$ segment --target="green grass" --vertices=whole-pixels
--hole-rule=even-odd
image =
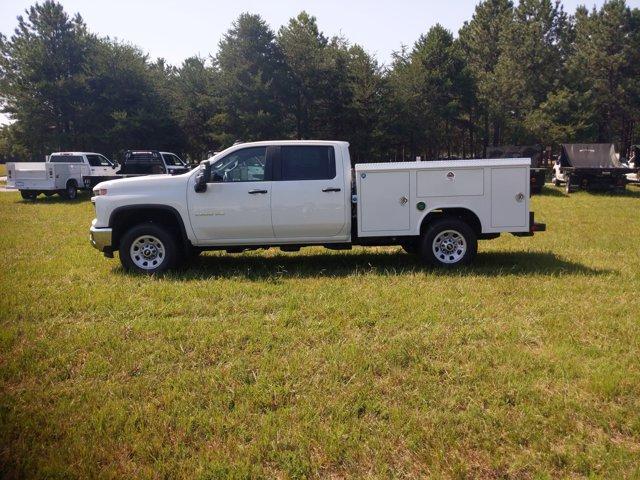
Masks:
[[[191,269],[155,279],[124,274],[117,260],[104,259],[88,245],[88,226],[94,212],[86,196],[73,203],[50,198],[26,203],[13,193],[0,194],[0,423],[0,475],[9,478],[216,478],[389,477],[477,478],[640,477],[640,254],[640,189],[631,186],[626,195],[563,194],[553,189],[531,200],[538,219],[547,223],[548,231],[529,239],[509,236],[481,244],[475,265],[456,273],[425,270],[396,248],[357,249],[338,253],[313,248],[294,255],[272,251],[234,256],[207,254]]]

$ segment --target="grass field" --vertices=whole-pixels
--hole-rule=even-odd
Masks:
[[[564,194],[552,189],[532,200],[537,219],[547,222],[548,231],[529,239],[509,236],[481,244],[476,264],[455,274],[425,270],[395,247],[335,253],[313,248],[294,255],[272,251],[234,256],[207,254],[192,269],[156,279],[124,274],[117,261],[103,258],[88,245],[88,225],[94,213],[86,195],[71,203],[53,198],[24,203],[16,193],[0,193],[0,253],[3,263],[0,285],[0,470],[5,478],[293,478],[314,477],[553,478],[562,477],[627,478],[640,476],[640,189],[631,186],[625,195]]]

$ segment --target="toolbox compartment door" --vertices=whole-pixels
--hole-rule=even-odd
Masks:
[[[528,227],[529,197],[529,167],[501,167],[491,169],[491,186],[492,184],[491,209],[492,227],[501,228],[508,227],[519,228]]]
[[[410,209],[409,205],[410,191],[410,171],[383,171],[381,172],[365,172],[359,173],[359,196],[361,232],[395,232],[410,231]]]

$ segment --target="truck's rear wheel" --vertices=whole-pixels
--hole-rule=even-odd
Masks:
[[[20,190],[21,197],[26,200],[33,200],[37,198],[38,192],[37,191],[27,190]]]
[[[447,268],[453,268],[470,263],[477,253],[477,236],[471,227],[465,222],[456,218],[449,217],[437,220],[431,225],[428,228],[423,236],[421,248],[421,257],[424,263],[429,265]]]
[[[65,190],[63,190],[59,192],[62,197],[69,200],[73,200],[77,198],[77,186],[74,181],[69,181],[66,186]]]
[[[149,274],[161,273],[173,267],[177,257],[177,246],[175,238],[162,227],[151,223],[136,225],[126,232],[120,242],[119,254],[121,263],[126,270]]]

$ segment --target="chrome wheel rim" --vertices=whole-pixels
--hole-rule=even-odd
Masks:
[[[145,270],[152,270],[157,268],[165,261],[166,253],[164,245],[157,237],[150,235],[143,235],[134,240],[130,248],[130,256],[134,264],[138,267]]]
[[[436,235],[432,244],[432,250],[435,257],[441,262],[447,264],[453,264],[459,262],[464,256],[467,250],[467,243],[464,237],[460,232],[453,230],[444,230]]]

